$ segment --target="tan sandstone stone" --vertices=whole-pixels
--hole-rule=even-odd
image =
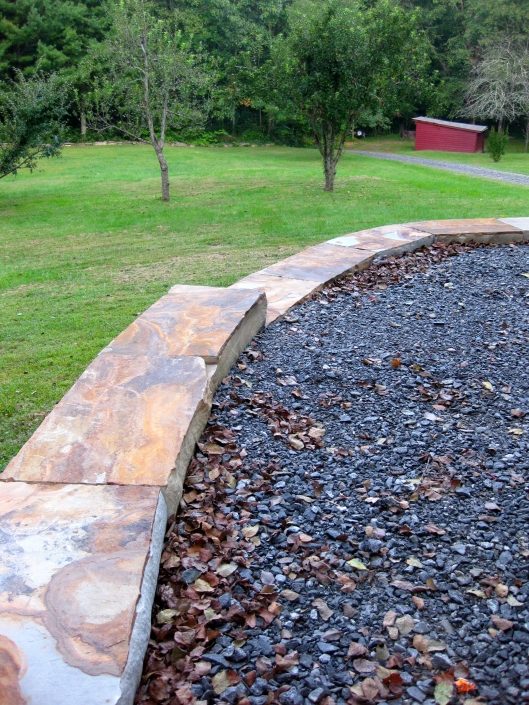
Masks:
[[[469,219],[437,220],[409,223],[408,226],[434,235],[439,242],[457,242],[461,243],[472,242],[501,244],[505,243],[522,242],[524,238],[523,233],[518,228],[494,218],[485,218],[481,219]]]
[[[100,354],[50,413],[0,476],[1,480],[15,480],[64,483],[152,485],[166,487],[171,506],[178,499],[186,469],[196,441],[208,417],[208,382],[204,360],[197,357],[157,357],[134,350],[130,356],[120,349],[114,351],[111,346]]]
[[[235,283],[231,288],[242,289],[255,289],[262,290],[266,295],[268,303],[266,323],[269,324],[285,313],[295,305],[300,303],[314,292],[321,288],[322,284],[320,282],[303,279],[296,279],[268,274],[262,271],[251,274]]]
[[[352,233],[329,240],[329,244],[351,247],[372,252],[378,257],[387,257],[413,251],[433,243],[434,237],[424,232],[419,232],[409,227],[400,225],[390,225]]]
[[[17,482],[0,484],[0,521],[4,538],[0,558],[0,677],[3,693],[10,705],[70,705],[75,702],[84,705],[124,705],[132,703],[150,630],[150,609],[154,593],[167,515],[164,501],[158,488],[27,484]]]
[[[324,243],[306,249],[297,254],[283,260],[262,270],[261,273],[324,284],[348,272],[361,270],[367,267],[373,259],[373,255],[363,250],[352,248],[346,248],[330,244]]]

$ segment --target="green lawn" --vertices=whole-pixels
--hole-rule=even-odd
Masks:
[[[95,355],[139,313],[176,283],[227,285],[242,276],[309,245],[336,235],[376,225],[428,218],[529,215],[529,189],[346,154],[340,165],[335,194],[323,193],[320,160],[316,150],[279,148],[168,148],[172,179],[172,200],[168,205],[160,202],[157,163],[150,148],[137,146],[67,147],[61,159],[43,163],[36,173],[0,180],[0,468],[12,456]]]
[[[348,144],[348,148],[354,150],[366,150],[397,153],[401,154],[461,163],[524,174],[529,174],[529,153],[524,153],[524,144],[522,140],[510,139],[507,150],[500,162],[494,162],[488,153],[463,153],[445,152],[425,150],[417,152],[414,148],[414,141],[410,139],[401,139],[395,135],[389,135],[380,137],[372,137],[361,140],[357,140]]]

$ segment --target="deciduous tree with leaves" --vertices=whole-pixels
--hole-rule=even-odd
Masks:
[[[39,73],[27,78],[19,72],[14,80],[7,81],[0,86],[0,179],[9,175],[15,174],[22,169],[33,170],[41,158],[57,156],[61,151],[63,122],[66,115],[66,85],[54,74],[47,77]]]
[[[112,29],[108,40],[91,55],[99,73],[94,79],[89,121],[95,130],[116,130],[134,140],[151,143],[160,166],[162,199],[168,202],[170,195],[169,167],[164,153],[168,130],[202,125],[207,113],[209,92],[212,84],[212,76],[187,42],[178,26],[177,18],[174,14],[161,17],[150,0],[121,0],[112,10]]]
[[[276,49],[276,90],[309,124],[322,157],[325,177],[325,191],[333,191],[337,165],[342,154],[345,140],[356,117],[366,110],[376,112],[392,105],[395,91],[415,70],[416,48],[423,44],[413,13],[406,12],[395,0],[376,0],[370,3],[359,0],[297,0],[291,8],[288,34],[278,42]]]

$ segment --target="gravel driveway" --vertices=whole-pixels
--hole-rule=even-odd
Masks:
[[[349,150],[349,154],[358,154],[375,158],[434,167],[444,170],[513,184],[520,185],[529,186],[529,175],[525,175],[511,172],[507,172],[486,168],[426,158],[382,152],[378,152],[359,150]]]
[[[529,420],[529,246],[475,248],[449,245],[383,262],[328,289],[264,331],[217,392],[213,414],[190,469],[180,514],[169,529],[154,614],[155,623],[137,703],[227,703],[242,705],[353,705],[357,703],[504,705],[529,703],[529,537],[528,532]]]

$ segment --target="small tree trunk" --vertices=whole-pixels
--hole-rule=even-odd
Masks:
[[[331,193],[334,189],[334,184],[336,172],[336,160],[333,151],[333,146],[332,139],[324,138],[324,155],[323,153],[325,181],[324,190]]]
[[[324,190],[327,192],[332,192],[334,189],[334,184],[336,172],[336,167],[332,158],[332,156],[325,158],[324,164],[325,178],[325,183]]]
[[[529,148],[529,116],[526,120],[525,139],[525,152],[528,152]]]
[[[327,126],[323,131],[323,134],[319,143],[320,151],[323,157],[325,181],[324,188],[325,192],[332,192],[334,189],[334,185],[338,155],[335,155],[334,135],[331,127]]]
[[[80,127],[81,135],[83,139],[86,137],[87,132],[87,128],[86,115],[84,111],[81,111],[80,116]]]
[[[275,122],[273,117],[270,115],[268,115],[267,126],[267,134],[269,139],[271,138],[272,132],[273,131]]]
[[[170,201],[170,190],[169,171],[167,162],[164,155],[163,150],[159,145],[155,144],[154,147],[159,162],[161,175],[162,197],[162,201]]]

